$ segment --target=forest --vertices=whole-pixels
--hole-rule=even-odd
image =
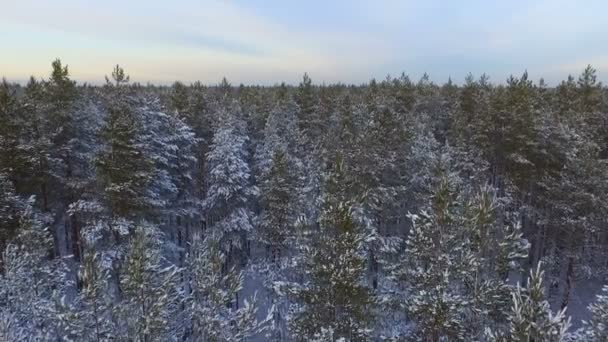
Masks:
[[[169,86],[136,83],[119,64],[97,85],[78,83],[70,77],[68,66],[58,59],[52,62],[47,77],[20,84],[2,80],[0,91],[0,341],[342,341],[476,341],[515,342],[608,341],[608,89],[600,83],[592,65],[554,86],[530,79],[527,73],[492,82],[486,74],[443,84],[433,83],[427,74],[415,81],[404,74],[358,85],[314,83],[307,73],[298,85],[232,85],[225,78],[215,85],[176,82]]]

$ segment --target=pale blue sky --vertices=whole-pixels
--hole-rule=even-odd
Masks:
[[[608,0],[522,0],[500,1],[465,0],[377,0],[373,1],[321,0],[296,1],[292,0],[104,0],[0,0],[0,75],[13,80],[22,80],[33,74],[40,77],[47,76],[52,59],[59,57],[70,66],[73,77],[81,81],[100,82],[116,63],[123,65],[132,78],[140,82],[169,83],[175,80],[215,83],[224,75],[233,83],[275,84],[282,81],[297,82],[306,70],[316,82],[365,82],[374,77],[381,79],[388,74],[397,75],[404,71],[416,79],[426,71],[435,82],[443,82],[450,76],[459,83],[469,71],[476,75],[487,72],[494,82],[502,82],[510,73],[519,74],[527,68],[532,78],[544,77],[552,84],[571,73],[577,74],[589,63],[595,66],[602,81],[608,80]]]

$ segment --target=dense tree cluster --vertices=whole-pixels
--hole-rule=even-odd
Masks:
[[[608,334],[608,94],[591,66],[553,87],[530,80],[527,73],[494,85],[487,76],[468,76],[462,84],[435,85],[426,74],[416,83],[406,75],[360,85],[315,85],[307,73],[298,86],[232,86],[225,78],[216,86],[176,83],[170,87],[135,84],[118,64],[102,86],[80,85],[70,79],[69,68],[56,59],[47,80],[33,78],[24,86],[1,81],[0,93],[0,340],[15,341],[474,341],[606,341]]]

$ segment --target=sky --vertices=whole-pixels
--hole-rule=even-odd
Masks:
[[[21,82],[31,76],[48,77],[51,61],[58,57],[69,66],[72,77],[81,82],[101,83],[115,64],[121,64],[134,82],[168,84],[176,80],[214,84],[225,76],[232,83],[273,85],[280,82],[297,83],[307,71],[315,83],[362,83],[374,78],[383,79],[388,75],[397,76],[404,72],[416,80],[426,71],[436,83],[443,83],[450,77],[460,84],[469,72],[476,76],[486,72],[494,83],[501,83],[511,74],[519,75],[526,69],[534,80],[543,77],[551,84],[555,84],[569,74],[578,75],[588,63],[596,67],[600,81],[608,82],[608,1],[604,0],[400,0],[302,0],[0,0],[0,77]]]

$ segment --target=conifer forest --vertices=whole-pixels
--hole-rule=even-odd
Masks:
[[[164,85],[141,84],[118,64],[95,84],[74,81],[65,60],[49,62],[47,76],[20,83],[1,81],[0,91],[0,341],[131,341],[135,342],[308,341],[537,342],[608,341],[608,89],[601,84],[592,65],[554,85],[531,79],[526,71],[505,80],[470,74],[466,79],[437,84],[428,75],[412,80],[405,74],[355,85],[318,83],[306,73],[299,83],[264,86],[232,84],[225,78],[214,84],[200,83]]]

